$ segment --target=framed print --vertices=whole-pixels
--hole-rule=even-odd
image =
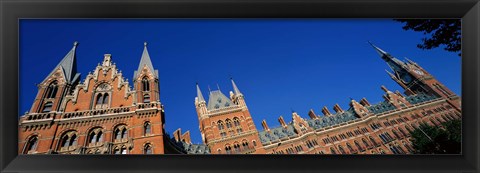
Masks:
[[[294,2],[273,1],[241,2],[215,1],[193,2],[147,1],[143,2],[123,1],[94,2],[88,1],[45,2],[7,1],[2,4],[2,50],[1,125],[2,172],[53,172],[104,172],[185,171],[296,172],[300,171],[323,172],[393,171],[400,172],[430,171],[457,172],[477,172],[478,162],[478,112],[478,24],[480,15],[478,1],[449,2],[369,1],[347,2],[306,1]]]

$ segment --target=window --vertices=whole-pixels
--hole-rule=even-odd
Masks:
[[[256,141],[252,141],[253,145],[256,146],[257,146]]]
[[[38,143],[38,137],[36,136],[32,136],[34,137],[30,137],[30,138],[26,144],[26,145],[25,149],[24,154],[27,154],[32,152],[36,150]]]
[[[371,146],[369,144],[368,141],[364,138],[362,138],[362,141],[363,143],[367,148]]]
[[[108,104],[109,100],[109,96],[108,93],[105,93],[103,96],[103,104]]]
[[[152,148],[151,144],[147,143],[146,145],[145,143],[144,149],[144,153],[147,154],[153,154]]]
[[[52,111],[53,103],[51,102],[47,102],[46,104],[45,102],[42,112],[44,113]]]
[[[231,120],[229,118],[228,120],[227,118],[226,123],[227,128],[231,128],[232,126]]]
[[[121,149],[121,154],[127,154],[127,151],[125,146],[124,145]]]
[[[147,78],[146,77],[142,79],[142,91],[150,91],[149,82]]]
[[[221,120],[217,122],[217,125],[219,130],[223,130],[224,128],[223,122]]]
[[[346,154],[346,153],[342,146],[340,145],[339,144],[338,148],[341,154]]]
[[[337,154],[333,147],[331,147],[330,150],[331,154]]]
[[[228,144],[225,148],[225,150],[227,154],[231,154],[231,148]]]
[[[147,94],[146,93],[143,97],[143,103],[150,103],[150,96]]]
[[[145,136],[151,134],[151,126],[150,122],[145,122],[144,127],[144,134]]]
[[[364,148],[356,141],[354,141],[354,143],[356,146],[358,150],[363,151],[364,151]]]
[[[77,142],[78,138],[76,132],[77,131],[69,131],[62,135],[61,140],[61,141],[59,149],[62,151],[75,149],[75,146],[77,146]]]
[[[114,136],[115,138],[113,139],[118,140],[123,139],[127,139],[128,135],[128,131],[126,126],[124,125],[120,125],[116,127],[114,131]]]
[[[89,134],[88,141],[89,144],[97,144],[99,142],[103,142],[103,136],[104,136],[101,128],[96,128],[92,130],[91,130]]]
[[[240,126],[240,121],[236,116],[234,119],[234,125],[237,126],[235,127]]]
[[[98,94],[97,97],[96,101],[96,105],[100,105],[103,104],[103,99],[102,94]]]
[[[378,146],[378,145],[372,136],[369,136],[370,141],[371,141],[374,146]]]
[[[46,93],[45,98],[54,98],[56,96],[58,88],[57,83],[56,81],[52,82],[47,88],[47,89]]]

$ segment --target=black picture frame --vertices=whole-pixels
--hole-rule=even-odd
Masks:
[[[479,172],[479,105],[480,27],[480,4],[478,0],[336,0],[304,0],[296,1],[262,0],[253,1],[183,0],[138,1],[132,0],[100,1],[90,0],[40,0],[36,1],[26,0],[1,0],[0,5],[1,18],[0,63],[0,135],[0,171],[5,172],[165,172],[364,172]],[[332,155],[244,155],[240,156],[214,155],[137,155],[119,156],[57,155],[17,155],[18,97],[18,60],[19,54],[18,39],[19,19],[22,18],[462,18],[462,86],[463,132],[462,155],[348,155],[344,156]]]

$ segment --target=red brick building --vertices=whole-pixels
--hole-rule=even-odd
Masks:
[[[162,154],[171,152],[175,153],[182,152],[182,143],[178,144],[165,135],[165,123],[163,106],[160,100],[159,79],[158,72],[154,68],[149,56],[146,43],[140,58],[139,69],[133,73],[133,89],[114,63],[110,54],[105,54],[102,62],[97,65],[94,70],[87,75],[83,82],[80,81],[80,74],[76,70],[76,52],[77,43],[75,42],[73,47],[54,69],[38,86],[38,92],[30,111],[21,117],[19,121],[19,153],[26,154],[40,153],[57,154]]]
[[[248,111],[243,95],[232,80],[233,89],[230,93],[229,99],[218,90],[209,92],[209,100],[207,105],[197,84],[197,96],[195,100],[203,142],[210,148],[212,154],[241,154],[245,153],[264,154],[337,154],[410,154],[413,150],[410,139],[410,132],[417,128],[421,124],[439,126],[443,122],[461,118],[461,99],[436,79],[427,71],[416,63],[409,60],[405,62],[399,60],[372,44],[373,47],[392,70],[394,72],[387,72],[392,79],[405,89],[405,96],[398,91],[393,92],[382,86],[384,101],[377,104],[371,104],[364,98],[358,102],[352,99],[348,109],[344,110],[337,104],[333,106],[334,114],[325,106],[322,110],[323,116],[319,116],[311,109],[308,114],[309,118],[305,119],[293,111],[291,121],[287,123],[281,115],[278,120],[281,126],[270,128],[265,120],[262,121],[263,130],[257,130],[253,123],[252,117]]]
[[[348,109],[344,110],[337,104],[333,106],[334,114],[324,106],[321,117],[310,109],[307,120],[293,111],[291,121],[287,122],[280,115],[279,120],[280,126],[272,128],[268,126],[266,120],[262,121],[262,131],[256,128],[243,95],[233,80],[231,80],[233,88],[228,97],[219,90],[209,92],[207,103],[197,83],[197,95],[195,103],[203,144],[192,144],[189,131],[182,134],[180,129],[176,130],[171,137],[165,133],[165,118],[163,106],[160,100],[159,76],[152,63],[145,43],[138,68],[133,74],[133,89],[113,62],[111,54],[105,54],[103,60],[82,82],[76,70],[75,43],[73,47],[54,69],[38,86],[38,93],[29,112],[20,117],[18,152],[22,154],[168,154],[172,153],[189,154],[373,154],[381,153],[396,154],[412,153],[410,132],[421,124],[438,125],[442,122],[461,118],[461,99],[420,66],[412,61],[403,62],[377,47],[372,45],[393,72],[387,72],[405,91],[405,95],[397,91],[393,92],[382,86],[384,101],[377,104],[371,104],[364,98],[358,102],[352,99]]]

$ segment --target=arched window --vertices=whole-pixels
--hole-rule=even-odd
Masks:
[[[127,150],[125,146],[122,146],[121,150],[121,154],[127,154]]]
[[[240,126],[240,122],[239,118],[236,117],[232,120],[234,120],[234,125],[237,126],[235,127]]]
[[[108,93],[105,93],[103,96],[103,104],[108,104],[109,100],[109,96]]]
[[[52,111],[53,103],[51,102],[47,102],[46,104],[45,102],[42,112],[44,113]]]
[[[100,142],[103,142],[103,136],[104,136],[101,128],[96,128],[92,130],[91,130],[89,134],[88,141],[89,144],[96,144]]]
[[[24,154],[28,154],[34,152],[36,150],[39,140],[38,142],[38,137],[36,136],[34,136],[30,138],[26,144],[24,152]]]
[[[369,136],[370,141],[371,141],[374,146],[378,146],[378,145],[375,140],[374,140],[372,136]]]
[[[114,131],[114,140],[116,140],[127,139],[128,135],[128,131],[126,126],[124,125],[120,125],[116,127]]]
[[[346,143],[348,150],[349,148],[350,153],[352,153],[356,152],[348,142],[347,145]]]
[[[218,128],[219,130],[223,130],[224,128],[223,122],[221,120],[217,122]]]
[[[362,138],[362,141],[367,148],[370,147],[370,146],[368,142],[365,138]]]
[[[339,144],[338,148],[341,154],[346,154],[346,153],[342,146],[340,145]]]
[[[143,97],[143,103],[150,103],[150,96],[147,94],[146,93]]]
[[[60,144],[59,150],[61,151],[74,150],[77,145],[78,135],[77,137],[76,131],[69,131],[62,135],[61,139]]]
[[[232,126],[231,120],[229,118],[228,120],[227,118],[226,123],[227,128],[231,128]]]
[[[337,154],[333,147],[331,147],[330,150],[331,154]]]
[[[151,144],[147,143],[149,144],[145,144],[144,149],[144,154],[153,154],[152,148]]]
[[[227,154],[231,154],[231,149],[230,145],[227,144],[225,147],[225,150]]]
[[[254,139],[252,142],[254,146],[257,146],[256,141]]]
[[[97,95],[96,104],[99,105],[103,104],[103,98],[101,93]]]
[[[354,143],[358,149],[358,150],[363,151],[364,150],[362,146],[356,141],[354,141]]]
[[[142,91],[150,91],[150,88],[148,79],[146,77],[142,79]]]
[[[56,81],[52,82],[48,87],[46,93],[45,98],[54,98],[56,96],[58,88],[57,83]]]
[[[151,134],[151,126],[150,122],[145,122],[144,127],[144,134],[145,136]]]

